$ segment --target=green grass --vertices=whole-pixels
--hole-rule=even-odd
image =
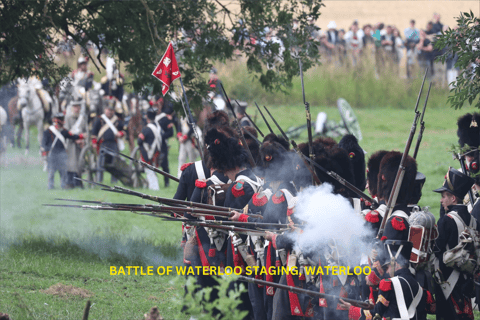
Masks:
[[[141,203],[140,199],[93,189],[57,190],[46,190],[46,173],[42,172],[39,156],[34,151],[37,146],[36,141],[28,158],[34,161],[23,161],[23,151],[9,149],[6,158],[19,159],[19,163],[0,168],[0,312],[8,312],[12,319],[80,319],[87,299],[94,303],[90,313],[90,319],[142,319],[145,312],[157,304],[164,319],[182,319],[179,306],[174,302],[183,296],[183,278],[176,276],[109,276],[109,265],[168,265],[181,264],[182,254],[179,246],[181,229],[180,224],[163,222],[159,219],[122,212],[84,211],[80,209],[67,209],[44,207],[42,203],[56,203],[53,198],[66,198]],[[430,191],[441,185],[448,166],[459,167],[447,150],[458,141],[456,134],[456,119],[469,110],[458,111],[439,107],[428,109],[425,117],[426,128],[418,158],[418,167],[427,177],[420,205],[431,206],[431,210],[438,218],[439,204],[439,195]],[[389,108],[359,108],[350,101],[360,122],[364,139],[359,144],[368,152],[367,157],[377,150],[382,149],[403,151],[413,119],[413,105],[409,109]],[[304,107],[299,104],[293,107],[270,107],[284,129],[304,123]],[[63,298],[40,292],[58,283],[85,289],[93,294],[91,298],[71,297]],[[311,110],[314,120],[318,111],[325,111],[331,119],[339,121],[340,117],[335,106],[323,107],[313,106]],[[170,158],[170,170],[176,173],[178,150],[177,143],[172,143]],[[152,194],[171,197],[177,185],[171,181],[171,187]],[[268,129],[258,116],[257,123],[264,134]],[[306,131],[296,142],[306,141]],[[110,180],[107,175],[103,181],[108,184]]]

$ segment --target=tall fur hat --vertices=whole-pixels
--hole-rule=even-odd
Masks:
[[[330,162],[331,171],[335,172],[350,183],[354,184],[354,176],[350,159],[348,155],[347,151],[339,147],[336,146],[329,149],[326,149]],[[334,179],[330,178],[331,182],[335,188],[335,192],[340,193],[345,196],[356,196],[351,191]]]
[[[211,158],[212,166],[223,172],[239,167],[244,166],[247,162],[247,153],[237,138],[228,136],[220,130],[213,128],[208,131],[205,137],[205,143]]]
[[[459,143],[462,148],[465,144],[473,148],[478,148],[480,145],[480,114],[476,113],[472,114],[468,113],[458,118],[457,125],[458,126],[457,135],[459,138]]]
[[[383,150],[379,150],[372,154],[368,161],[367,170],[367,178],[369,185],[369,189],[372,196],[373,197],[377,196],[378,192],[377,190],[378,180],[378,175],[380,167],[380,163],[382,159],[388,152],[389,151]]]
[[[317,139],[314,144],[315,162],[321,166],[326,170],[335,172],[349,182],[353,184],[353,173],[348,155],[345,150],[331,144],[332,143],[327,143],[325,148],[322,140]],[[315,167],[315,172],[321,181],[332,184],[335,192],[340,193],[346,196],[350,195],[343,185],[338,182],[320,169]],[[302,150],[304,154],[310,151],[307,143]]]
[[[318,144],[322,145],[325,149],[329,149],[333,147],[337,146],[337,142],[333,139],[329,137],[320,137],[316,139],[313,142],[314,145],[318,145]]]
[[[388,199],[392,190],[402,157],[403,153],[395,151],[390,151],[381,159],[377,188],[379,198]],[[399,204],[408,204],[408,200],[409,191],[414,185],[417,172],[417,165],[415,160],[410,156],[408,156],[405,162],[405,172],[396,203]]]
[[[365,188],[366,181],[365,176],[366,165],[365,164],[365,154],[362,148],[359,146],[357,138],[353,134],[348,134],[341,139],[338,145],[341,148],[347,151],[351,162],[355,180],[355,186],[359,189],[363,191]]]
[[[287,181],[293,180],[294,168],[292,168],[292,160],[291,158],[292,154],[286,150],[280,143],[276,142],[266,142],[261,145],[260,151],[260,160],[258,163],[259,167],[263,168],[265,176],[267,180],[278,180]]]
[[[276,142],[281,144],[285,149],[286,150],[290,150],[290,146],[289,142],[282,137],[274,134],[275,133],[270,133],[264,137],[263,143],[268,142]]]
[[[225,111],[219,110],[216,111],[207,115],[207,117],[205,125],[205,132],[212,128],[222,126],[229,126],[229,119],[228,115]]]

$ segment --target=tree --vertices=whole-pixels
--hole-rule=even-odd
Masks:
[[[480,20],[474,16],[473,11],[461,13],[457,20],[457,27],[454,29],[449,29],[436,38],[435,45],[436,49],[444,50],[443,54],[437,58],[444,63],[449,59],[451,59],[457,54],[458,59],[454,66],[460,68],[460,73],[457,77],[454,83],[454,88],[449,92],[454,93],[449,96],[447,101],[456,109],[461,108],[466,101],[471,105],[480,93]],[[480,109],[480,102],[478,99],[473,106]]]
[[[301,58],[305,71],[318,61],[318,48],[309,39],[312,28],[308,23],[308,18],[318,19],[322,0],[241,0],[237,2],[239,13],[226,5],[227,1],[211,0],[142,0],[138,1],[60,0],[0,0],[0,18],[2,22],[2,31],[0,35],[0,85],[21,77],[33,75],[48,77],[56,84],[69,72],[68,67],[56,65],[52,57],[55,49],[62,37],[71,37],[75,43],[85,49],[89,40],[101,50],[106,48],[126,69],[133,79],[131,84],[136,92],[147,86],[153,87],[154,92],[160,92],[160,82],[150,75],[163,54],[170,40],[175,42],[182,78],[189,91],[189,97],[198,103],[202,92],[206,92],[206,84],[201,74],[209,71],[214,61],[224,62],[232,58],[236,49],[246,56],[247,68],[267,90],[282,91],[289,87],[294,76],[299,74],[297,57]],[[276,31],[276,37],[281,41],[266,40],[265,33],[267,27]],[[97,68],[105,68],[99,53]],[[298,19],[298,26],[294,26],[294,19]],[[286,50],[281,51],[281,43]]]

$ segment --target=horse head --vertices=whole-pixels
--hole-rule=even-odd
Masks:
[[[29,86],[27,82],[19,79],[17,87],[18,89],[18,98],[17,105],[18,109],[22,109],[24,107],[29,105],[30,97],[30,91],[32,90],[31,86]]]

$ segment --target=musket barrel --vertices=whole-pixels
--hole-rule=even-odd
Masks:
[[[239,276],[238,280],[246,282],[249,282],[261,285],[268,286],[289,291],[296,293],[304,294],[312,297],[321,298],[328,298],[341,299],[353,305],[354,306],[369,310],[373,309],[374,306],[372,304],[352,299],[340,297],[323,293],[291,286],[279,284],[280,283],[271,282],[243,276]]]
[[[398,196],[406,169],[405,164],[416,130],[417,125],[420,114],[418,111],[418,106],[428,70],[427,68],[424,76],[422,84],[416,104],[414,112],[415,112],[414,120],[405,147],[396,176],[392,189],[389,196],[387,204],[386,213],[383,219],[376,238],[381,238],[385,229],[385,225],[392,213],[397,200]]]
[[[255,101],[255,104],[262,117],[270,132],[270,133],[274,133],[268,122],[265,117],[257,103]]]

